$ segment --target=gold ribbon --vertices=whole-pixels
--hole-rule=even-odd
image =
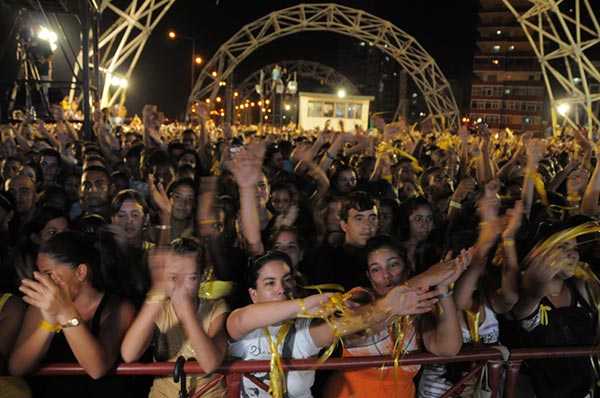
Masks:
[[[285,373],[283,369],[281,357],[278,351],[278,347],[282,344],[293,322],[294,321],[286,321],[281,327],[278,332],[276,341],[273,340],[267,327],[263,328],[265,334],[266,334],[271,353],[270,364],[270,384],[268,393],[272,394],[272,398],[283,398],[283,393],[287,392],[286,380],[285,379]]]
[[[540,318],[540,324],[544,326],[547,326],[548,324],[548,312],[551,311],[551,307],[546,305],[540,304],[539,308]]]
[[[406,330],[412,321],[412,317],[408,315],[405,315],[393,321],[388,328],[390,337],[394,339],[393,355],[394,361],[394,387],[392,396],[397,398],[398,394],[397,388],[399,379],[398,373],[399,371],[399,361],[407,352],[407,351],[404,345],[404,341]],[[383,378],[383,372],[385,368],[383,364],[381,370]]]
[[[233,282],[228,281],[214,280],[214,268],[210,267],[208,274],[205,281],[200,283],[198,293],[198,297],[205,299],[213,300],[225,297],[232,293],[235,285]]]
[[[542,203],[546,205],[548,205],[547,193],[546,192],[544,183],[541,174],[531,169],[526,169],[526,171],[530,176],[533,179],[536,191],[537,191],[541,198]]]
[[[405,157],[411,160],[411,165],[413,169],[416,173],[421,173],[424,169],[420,165],[417,159],[413,156],[407,152],[398,148],[397,148],[390,144],[386,142],[382,142],[377,149],[377,155],[380,156],[384,154],[395,154],[398,156]]]
[[[469,310],[465,311],[466,316],[467,324],[472,342],[476,344],[480,343],[479,325],[479,321],[481,312],[481,308],[476,312]]]

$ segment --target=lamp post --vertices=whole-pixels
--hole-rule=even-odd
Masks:
[[[201,57],[196,55],[195,50],[196,52],[196,41],[194,37],[179,34],[173,30],[168,31],[168,37],[173,40],[179,38],[191,41],[192,43],[191,71],[190,78],[190,96],[192,92],[194,87],[195,66],[196,64],[200,65],[203,61]],[[185,113],[187,115],[187,108]]]

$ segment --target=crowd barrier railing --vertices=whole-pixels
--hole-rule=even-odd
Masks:
[[[489,385],[494,398],[500,389],[504,390],[503,398],[515,398],[517,377],[523,360],[569,357],[596,357],[600,355],[599,347],[545,347],[543,348],[519,348],[511,349],[508,356],[493,348],[480,348],[461,351],[458,355],[451,357],[441,357],[427,353],[405,354],[400,359],[398,365],[430,364],[460,362],[477,362],[476,366],[444,395],[443,398],[449,396],[455,391],[472,375],[487,365]],[[389,356],[372,356],[368,357],[332,358],[318,365],[318,359],[282,360],[284,371],[313,370],[317,367],[322,370],[344,370],[370,368],[377,368],[383,366],[394,366],[394,360]],[[179,360],[175,362],[131,363],[119,363],[110,374],[123,375],[174,375],[177,380],[183,381],[186,375],[204,373],[197,362]],[[240,396],[241,377],[247,377],[261,385],[260,381],[252,377],[251,372],[268,372],[270,368],[270,360],[254,361],[237,361],[225,361],[215,372],[223,375],[227,380],[228,398],[236,398]],[[35,376],[78,375],[86,375],[83,369],[78,363],[57,363],[42,365],[34,374]],[[191,397],[200,397],[203,392],[209,389],[222,378],[218,378]],[[504,385],[500,386],[502,369],[506,370]]]

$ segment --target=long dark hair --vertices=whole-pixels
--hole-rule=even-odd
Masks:
[[[257,282],[261,269],[268,263],[272,261],[282,261],[286,263],[289,267],[291,272],[292,268],[291,258],[285,253],[278,251],[271,250],[262,254],[249,258],[248,271],[247,270],[249,286],[250,287],[256,290],[257,286]]]
[[[104,284],[101,276],[100,263],[100,254],[96,248],[92,240],[82,233],[78,231],[65,231],[54,236],[40,246],[39,253],[43,253],[48,255],[56,261],[68,266],[72,269],[76,268],[81,264],[86,264],[88,268],[92,287],[99,291],[104,291]]]

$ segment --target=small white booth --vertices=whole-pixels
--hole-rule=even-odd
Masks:
[[[340,97],[334,94],[299,92],[298,124],[301,128],[306,130],[313,129],[317,127],[323,128],[327,119],[331,120],[331,127],[336,130],[339,125],[339,120],[343,121],[346,131],[354,131],[354,125],[360,125],[366,131],[369,126],[369,111],[370,101],[374,100],[374,96],[356,96],[356,95]]]

